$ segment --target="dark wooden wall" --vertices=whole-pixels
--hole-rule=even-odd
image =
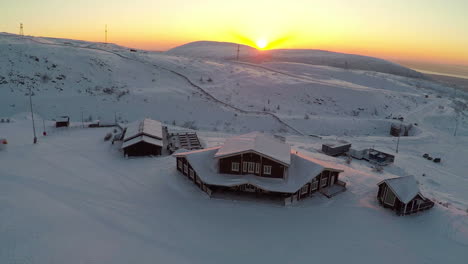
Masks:
[[[140,142],[133,145],[124,148],[124,154],[130,156],[142,156],[157,155],[161,155],[162,147],[154,145],[144,142]]]
[[[255,153],[245,153],[243,154],[219,159],[219,172],[227,174],[252,174],[264,177],[275,178],[283,178],[284,176],[285,166],[279,163],[265,157],[259,155]],[[244,172],[243,165],[244,162],[252,162],[260,164],[260,169],[259,173],[255,173],[255,166],[254,169],[254,173]],[[263,166],[265,165],[272,166],[271,175],[265,175],[263,172]],[[238,162],[240,165],[239,172],[232,171],[232,162]]]

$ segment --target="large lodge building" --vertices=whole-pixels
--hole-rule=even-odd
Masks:
[[[289,145],[274,138],[258,132],[246,134],[227,139],[223,146],[174,154],[177,159],[177,169],[197,185],[204,191],[210,195],[222,193],[253,193],[278,200],[285,204],[290,204],[310,196],[314,193],[319,192],[329,197],[345,190],[346,184],[339,180],[339,175],[342,170],[336,169],[330,164],[301,154],[291,149]]]

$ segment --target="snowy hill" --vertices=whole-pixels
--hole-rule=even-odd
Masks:
[[[245,45],[241,45],[240,54],[240,59],[246,61],[257,62],[292,62],[335,67],[346,69],[373,71],[415,78],[426,78],[423,74],[392,62],[381,59],[365,56],[341,53],[319,50],[299,50],[277,49],[262,51],[256,49]],[[168,51],[167,54],[189,57],[207,58],[214,59],[235,59],[237,54],[237,44],[222,42],[199,41],[186,44],[175,48]]]
[[[116,45],[81,41],[0,34],[0,118],[11,122],[0,122],[0,137],[8,140],[7,148],[0,150],[0,263],[237,263],[241,262],[306,263],[312,261],[336,263],[462,263],[468,256],[468,180],[466,172],[466,158],[468,154],[468,94],[427,80],[367,70],[340,67],[332,55],[317,52],[324,65],[313,65],[308,61],[300,61],[302,52],[277,51],[291,57],[296,56],[297,61],[273,59],[258,64],[249,59],[238,62],[221,57],[210,47],[203,53],[191,44],[166,53],[132,50]],[[81,112],[88,119],[117,119],[121,122],[129,122],[147,117],[163,121],[172,129],[195,128],[206,148],[217,146],[234,134],[258,130],[283,135],[293,149],[317,159],[326,161],[343,170],[342,178],[347,184],[347,191],[331,199],[318,195],[288,208],[250,201],[211,199],[176,171],[174,157],[124,159],[118,145],[102,140],[113,129],[101,128],[81,128]],[[423,194],[437,203],[433,210],[401,218],[379,205],[376,199],[378,182],[385,178],[414,175]],[[375,148],[395,155],[395,162],[379,173],[369,162],[354,160],[348,165],[345,157],[334,158],[321,154],[321,144],[338,139],[349,141],[354,149]],[[390,126],[401,116],[405,124],[414,126],[410,136],[399,138],[399,152],[395,153],[397,139],[389,135]],[[39,143],[33,146],[28,91],[32,89],[37,133],[47,130],[48,136],[39,136]],[[72,128],[55,129],[51,119],[64,114],[71,115]],[[440,164],[421,157],[424,153],[443,158]],[[229,51],[235,46],[218,43],[213,45]],[[242,47],[241,52],[257,52],[247,47]],[[398,69],[383,62],[383,68]],[[361,58],[352,58],[360,66]],[[362,65],[370,65],[364,58]]]

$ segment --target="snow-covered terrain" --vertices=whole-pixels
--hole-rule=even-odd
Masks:
[[[6,149],[0,151],[0,263],[237,263],[241,262],[300,263],[316,262],[343,263],[462,263],[468,258],[468,151],[467,94],[426,80],[409,78],[393,74],[288,61],[271,61],[258,64],[197,56],[197,50],[181,55],[142,51],[132,52],[125,47],[71,40],[28,37],[0,33],[0,119],[10,118],[10,123],[0,123],[0,137],[9,140]],[[257,130],[284,135],[289,143],[302,154],[332,163],[344,171],[342,179],[347,182],[347,191],[330,199],[319,195],[287,208],[260,202],[211,199],[176,171],[174,157],[125,159],[117,146],[103,140],[110,128],[80,128],[82,111],[85,119],[113,119],[115,114],[121,123],[149,117],[163,121],[172,129],[181,126],[198,129],[199,136],[206,147],[215,147],[234,134]],[[432,210],[401,218],[378,205],[376,184],[385,178],[414,175],[423,194],[437,204]],[[355,149],[372,147],[396,155],[395,163],[377,173],[368,162],[354,160],[348,165],[345,158],[332,158],[320,153],[321,144],[338,138],[351,142]],[[396,139],[389,136],[390,125],[400,116],[415,127],[409,136],[400,138],[399,153],[395,153]],[[42,133],[44,117],[48,136],[39,136],[39,144],[33,145],[28,93],[30,87],[34,93],[33,100],[38,135]],[[70,115],[74,123],[72,128],[55,129],[50,119],[63,114]],[[436,164],[421,157],[425,153],[442,158],[442,163]]]
[[[219,42],[197,41],[180,46],[172,49],[167,52],[168,54],[189,57],[216,59],[236,59],[239,46],[239,59],[244,61],[265,62],[291,62],[335,67],[339,68],[361,70],[367,70],[404,76],[406,77],[425,78],[423,74],[392,62],[381,59],[365,56],[333,52],[321,50],[314,50],[308,49],[304,50],[298,49],[275,49],[262,51],[245,45],[238,45],[233,43]]]

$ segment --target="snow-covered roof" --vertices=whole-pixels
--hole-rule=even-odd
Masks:
[[[348,145],[352,144],[348,142],[343,140],[337,140],[339,141],[331,142],[325,142],[323,145],[327,146],[332,148],[337,147]]]
[[[301,154],[297,154],[296,151],[290,151],[290,165],[286,179],[270,178],[257,176],[252,174],[241,175],[225,174],[218,173],[217,161],[215,157],[216,153],[223,147],[217,147],[174,154],[175,157],[185,157],[202,181],[208,184],[220,186],[228,186],[228,187],[246,184],[250,184],[264,190],[276,192],[293,193],[299,190],[305,184],[310,181],[325,169],[332,168],[331,164],[314,159]]]
[[[60,116],[56,118],[56,121],[59,122],[68,122],[69,120],[69,116]]]
[[[124,139],[124,141],[126,141],[136,136],[143,134],[153,137],[161,139],[163,138],[163,132],[162,123],[158,121],[146,118],[145,120],[139,121],[134,122],[128,125],[126,131]]]
[[[145,142],[154,145],[163,147],[163,141],[161,140],[150,137],[143,135],[141,135],[124,142],[123,143],[121,147],[122,149],[140,142]]]
[[[406,177],[401,177],[397,178],[387,179],[380,182],[377,184],[379,185],[385,182],[391,189],[399,199],[402,202],[406,204],[407,203],[413,199],[419,193],[419,189],[418,184],[414,176],[404,176]]]
[[[216,158],[220,158],[234,155],[246,152],[252,151],[270,158],[283,164],[289,166],[291,162],[291,158],[290,151],[291,149],[289,145],[274,138],[259,132],[252,132],[250,133],[230,138],[226,140],[223,146],[219,149],[215,155]]]

